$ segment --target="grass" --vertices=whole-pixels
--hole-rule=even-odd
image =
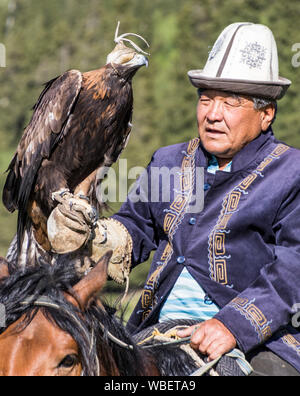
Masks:
[[[123,319],[125,326],[128,321],[132,312],[134,309],[140,298],[142,291],[143,290],[135,290],[137,291],[133,291],[129,292],[121,307],[120,307],[116,313],[116,316],[121,317]],[[114,293],[104,292],[105,293],[101,293],[102,301],[108,305],[108,306],[113,308],[117,305],[120,298],[122,298],[123,294],[118,293]]]

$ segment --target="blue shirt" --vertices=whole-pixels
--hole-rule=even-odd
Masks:
[[[181,273],[160,312],[159,319],[160,322],[176,319],[195,319],[200,321],[204,321],[212,318],[219,312],[219,308],[207,296],[203,288],[199,285],[185,267]]]
[[[219,312],[219,307],[209,299],[207,295],[203,289],[196,281],[186,268],[184,268],[181,273],[162,308],[160,312],[159,319],[160,322],[176,319],[199,319],[201,322],[212,318]],[[207,170],[209,173],[214,174],[219,170],[219,165],[216,157],[213,155],[209,162]],[[222,170],[226,172],[231,172],[231,162]]]

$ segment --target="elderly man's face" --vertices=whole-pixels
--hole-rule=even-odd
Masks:
[[[229,160],[246,145],[257,137],[263,131],[267,130],[274,116],[275,110],[271,105],[263,110],[256,110],[252,101],[245,96],[233,96],[224,92],[212,90],[205,90],[202,94],[199,100],[197,111],[197,115],[200,139],[206,151],[214,155],[219,159]]]

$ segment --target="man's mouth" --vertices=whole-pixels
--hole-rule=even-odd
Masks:
[[[212,134],[218,135],[219,134],[226,134],[225,132],[214,128],[206,127],[205,129],[207,133]]]

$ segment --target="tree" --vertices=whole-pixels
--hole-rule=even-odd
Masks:
[[[42,84],[70,68],[75,68],[85,71],[97,68],[103,65],[108,54],[114,46],[113,39],[118,20],[121,20],[121,32],[133,32],[141,34],[151,43],[150,67],[140,71],[134,82],[134,108],[133,129],[130,143],[121,158],[128,158],[128,166],[146,166],[157,147],[187,140],[197,134],[195,111],[197,99],[196,91],[188,81],[187,70],[203,68],[209,52],[218,36],[225,26],[236,21],[249,21],[268,25],[274,33],[278,47],[281,75],[290,79],[293,83],[286,97],[279,102],[279,112],[274,128],[277,137],[300,148],[300,126],[298,120],[298,111],[300,99],[300,68],[294,68],[291,62],[293,54],[292,46],[299,41],[300,2],[296,0],[286,2],[275,0],[271,3],[263,0],[102,0],[53,0],[49,1],[31,0],[0,0],[0,43],[6,44],[7,68],[0,68],[0,166],[4,173],[18,141],[31,115],[31,110],[42,88]],[[4,254],[15,229],[14,217],[6,213],[1,204],[0,209],[0,254]],[[119,203],[113,209],[118,209]]]

